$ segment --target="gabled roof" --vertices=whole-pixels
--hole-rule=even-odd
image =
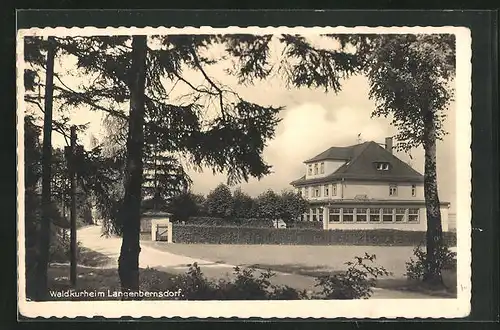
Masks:
[[[305,162],[306,163],[324,160],[344,160],[347,162],[339,168],[333,173],[322,177],[306,179],[305,176],[290,183],[293,185],[299,185],[319,183],[344,179],[375,181],[398,182],[423,182],[423,175],[385,149],[375,142],[372,141],[347,147],[337,147],[331,148]],[[376,163],[383,162],[389,163],[389,170],[383,171],[377,170]]]
[[[341,147],[332,147],[310,159],[306,160],[304,163],[308,163],[321,161],[326,160],[348,160],[353,158],[369,143],[367,142],[351,146]]]

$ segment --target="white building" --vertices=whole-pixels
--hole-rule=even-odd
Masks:
[[[309,201],[310,209],[301,218],[305,221],[322,221],[324,229],[392,229],[426,231],[426,214],[423,184],[424,176],[392,154],[393,138],[386,138],[385,148],[372,141],[345,147],[333,147],[310,159],[305,162],[305,176],[291,183],[298,192]],[[441,202],[441,211],[443,231],[448,231],[448,218],[449,202]]]

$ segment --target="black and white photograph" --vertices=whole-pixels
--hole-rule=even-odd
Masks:
[[[18,303],[22,316],[184,317],[346,317],[369,318],[466,316],[470,310],[471,160],[471,39],[469,29],[457,27],[257,28],[91,28],[21,29],[17,35],[18,205]]]

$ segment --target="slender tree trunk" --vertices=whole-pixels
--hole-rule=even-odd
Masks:
[[[132,62],[130,72],[130,104],[129,129],[127,143],[127,173],[125,185],[125,194],[123,206],[121,214],[123,218],[122,243],[119,260],[119,273],[122,291],[137,291],[139,288],[139,261],[140,245],[139,241],[140,233],[141,199],[142,194],[141,190],[143,175],[144,118],[145,110],[145,62],[147,41],[146,36],[134,36],[132,43]]]
[[[50,215],[51,193],[51,169],[52,147],[51,141],[52,125],[53,99],[53,79],[54,69],[55,47],[55,42],[53,37],[48,37],[48,47],[46,69],[44,116],[43,141],[42,158],[42,211],[39,246],[39,252],[37,266],[37,276],[36,299],[41,300],[45,299],[47,294],[47,274],[49,257],[51,221]]]
[[[426,244],[427,257],[426,262],[426,267],[424,277],[424,281],[431,285],[442,285],[441,266],[438,258],[439,250],[442,246],[442,229],[440,205],[437,186],[436,153],[436,129],[433,117],[429,116],[424,125],[424,139],[425,163],[424,186],[424,190],[426,205],[427,221]]]

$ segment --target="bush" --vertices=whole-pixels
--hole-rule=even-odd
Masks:
[[[426,261],[427,253],[422,248],[422,244],[419,244],[414,250],[414,255],[417,259],[410,258],[410,261],[406,262],[406,273],[405,275],[408,279],[421,281],[423,279],[427,265],[427,259]],[[447,245],[442,245],[438,250],[438,264],[440,265],[440,269],[456,269],[456,254],[449,249]]]
[[[320,277],[316,279],[316,287],[322,287],[320,294],[323,299],[366,299],[371,296],[378,277],[391,275],[384,267],[367,265],[366,262],[374,262],[377,256],[366,254],[362,257],[355,257],[355,262],[345,262],[350,267],[344,272]]]
[[[287,286],[275,286],[270,283],[270,279],[275,275],[270,271],[264,272],[257,277],[254,275],[255,269],[242,269],[238,267],[234,268],[235,280],[229,280],[221,279],[218,281],[211,281],[206,278],[198,265],[195,262],[189,269],[185,275],[178,276],[175,282],[176,288],[180,288],[183,294],[183,298],[190,300],[295,300],[304,298],[306,294]]]
[[[223,226],[187,225],[173,224],[173,242],[178,243],[232,244],[281,244],[304,245],[371,245],[390,246],[394,245],[403,246],[416,245],[426,236],[424,232],[389,230],[327,230],[312,228],[290,228],[284,229],[235,226]],[[449,240],[453,241],[454,236],[448,236]]]
[[[362,257],[356,257],[354,262],[347,262],[348,268],[343,272],[317,278],[315,287],[322,288],[317,294],[308,294],[305,290],[301,291],[291,287],[271,284],[271,279],[276,275],[269,270],[263,271],[256,277],[256,268],[244,268],[234,267],[234,279],[230,280],[226,279],[210,280],[206,278],[197,263],[190,265],[186,274],[176,276],[165,279],[165,276],[160,276],[150,269],[144,270],[152,274],[142,275],[147,279],[141,283],[141,289],[152,291],[162,291],[166,289],[181,290],[182,296],[177,299],[196,300],[288,300],[315,299],[356,299],[369,298],[372,294],[376,279],[380,276],[390,274],[382,267],[368,265],[367,261],[374,263],[375,255],[366,255]]]

